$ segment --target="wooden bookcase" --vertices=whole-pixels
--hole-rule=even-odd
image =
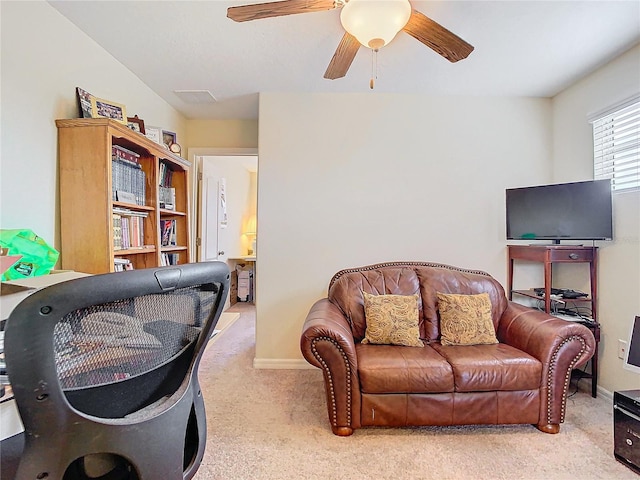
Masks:
[[[191,164],[186,160],[169,152],[164,146],[158,144],[118,122],[107,119],[65,119],[56,121],[58,132],[61,234],[61,268],[96,274],[115,271],[114,259],[128,260],[135,269],[159,266],[163,264],[163,254],[177,254],[177,264],[189,263],[191,257],[189,176]],[[112,148],[115,144],[139,155],[136,161],[140,164],[145,178],[144,206],[113,199]],[[142,216],[143,233],[142,246],[120,250],[114,245],[114,209],[127,209]],[[171,171],[171,187],[175,189],[175,203],[172,209],[160,208],[159,187],[161,164],[165,164]],[[175,220],[175,245],[162,247],[161,226],[164,220]]]

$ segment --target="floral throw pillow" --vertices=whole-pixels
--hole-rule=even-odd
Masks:
[[[472,295],[450,294],[437,293],[440,318],[441,345],[464,345],[493,344],[498,343],[492,319],[490,298],[487,293]]]
[[[419,326],[419,294],[406,296],[402,295],[374,295],[363,292],[366,326],[365,337],[362,341],[363,344],[385,344],[407,346],[425,346],[420,339]]]

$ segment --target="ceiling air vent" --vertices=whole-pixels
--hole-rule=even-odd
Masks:
[[[174,93],[184,102],[189,104],[193,104],[214,103],[218,101],[209,90],[174,90]]]

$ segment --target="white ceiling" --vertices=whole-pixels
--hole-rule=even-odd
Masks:
[[[384,92],[437,95],[491,95],[551,97],[640,41],[640,0],[562,1],[410,1],[415,8],[472,44],[476,48],[467,59],[453,64],[403,32],[377,54],[378,76],[374,91],[368,89],[373,64],[370,50],[361,47],[346,77],[335,80],[324,80],[323,74],[343,34],[338,11],[316,12],[237,23],[225,17],[228,6],[265,2],[260,0],[230,1],[52,1],[53,6],[129,69],[170,104],[189,118],[257,118],[259,92]],[[218,99],[216,103],[198,104],[184,103],[174,90],[208,90]]]

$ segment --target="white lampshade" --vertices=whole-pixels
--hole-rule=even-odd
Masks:
[[[378,49],[392,41],[395,36],[407,23],[411,15],[412,8],[408,0],[349,0],[342,9],[340,18],[344,29],[358,40],[362,45],[374,49]]]

